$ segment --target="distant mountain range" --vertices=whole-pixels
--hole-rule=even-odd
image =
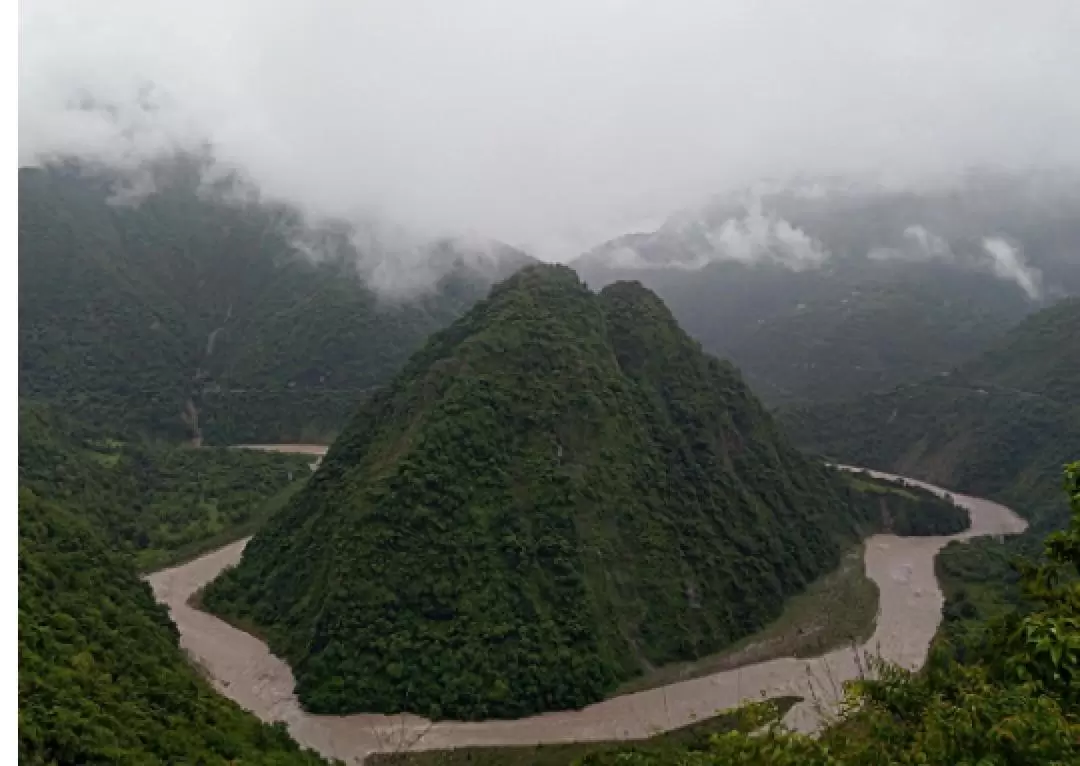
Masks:
[[[892,191],[868,184],[818,183],[765,187],[717,199],[700,209],[680,212],[655,232],[622,236],[583,255],[573,265],[591,285],[600,286],[616,279],[638,279],[659,293],[681,322],[709,351],[734,360],[760,395],[773,404],[836,400],[923,379],[976,356],[1022,317],[1066,295],[1080,293],[1080,178],[1066,173],[1017,175],[975,173],[938,190]]]
[[[207,178],[207,164],[198,157],[180,156],[147,169],[137,183],[107,170],[71,163],[20,170],[19,327],[20,395],[52,402],[109,431],[135,431],[173,439],[194,439],[215,442],[329,439],[370,389],[385,382],[423,341],[483,295],[492,282],[532,259],[499,243],[446,240],[409,245],[410,250],[385,252],[386,236],[332,222],[312,228],[290,207],[262,200],[237,178]],[[404,274],[394,264],[411,264]]]
[[[19,326],[20,395],[54,403],[109,431],[134,431],[174,440],[196,439],[210,443],[332,439],[357,403],[399,371],[411,352],[483,296],[490,285],[533,259],[496,241],[452,239],[425,241],[373,221],[310,223],[292,207],[264,199],[240,178],[219,174],[205,157],[185,155],[154,164],[134,176],[72,162],[20,170]],[[833,181],[755,189],[750,195],[720,197],[698,210],[679,213],[655,233],[625,235],[582,256],[574,266],[594,289],[620,278],[638,279],[662,296],[681,324],[711,352],[736,362],[757,394],[772,405],[835,401],[922,380],[975,357],[1020,319],[1080,287],[1080,187],[1072,177],[983,175],[938,191],[904,192]]]

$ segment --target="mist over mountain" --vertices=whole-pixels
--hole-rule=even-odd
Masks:
[[[1080,462],[1060,469],[1080,456],[1080,9],[1077,0],[940,0],[709,3],[698,0],[375,2],[35,0],[18,7],[19,757],[25,764],[310,764],[328,757],[379,763],[829,764],[1080,763],[1080,604],[1071,567],[1080,559]],[[864,465],[942,483],[943,495],[832,468],[825,461]],[[591,743],[652,733],[666,728],[657,749]],[[790,695],[724,714],[718,705],[757,693]],[[905,668],[860,662],[870,639]],[[1044,558],[1022,572],[1014,553]],[[964,544],[940,546],[967,526]],[[541,721],[499,721],[553,711]]]
[[[234,179],[206,180],[207,163],[202,158],[182,155],[140,168],[142,183],[133,188],[127,176],[73,162],[20,170],[19,327],[20,394],[78,409],[81,418],[114,432],[130,431],[215,442],[330,438],[356,404],[373,387],[383,384],[426,337],[473,304],[494,280],[530,260],[525,254],[497,243],[456,240],[428,242],[393,240],[374,228],[362,231],[334,221],[313,228],[294,207],[260,198],[254,187]]]
[[[840,265],[857,266],[861,260],[919,263],[938,262],[987,273],[1014,284],[1032,301],[1044,298],[1044,270],[1048,270],[1049,294],[1059,296],[1080,286],[1080,172],[1014,172],[974,170],[944,178],[935,185],[907,185],[896,188],[856,177],[809,179],[792,183],[760,183],[741,192],[718,195],[706,204],[674,213],[654,232],[628,234],[595,247],[573,262],[602,282],[624,272],[669,269],[698,272],[713,263],[778,264],[797,271]]]
[[[916,0],[882,9],[847,0],[802,4],[600,3],[587,5],[558,0],[542,5],[463,0],[451,10],[428,4],[257,4],[249,0],[196,0],[169,10],[129,0],[113,0],[105,8],[65,0],[40,0],[19,14],[19,164],[70,154],[130,168],[161,153],[209,143],[224,166],[243,169],[268,196],[289,202],[312,216],[350,219],[360,209],[433,236],[478,233],[560,262],[719,191],[740,188],[759,179],[861,175],[922,184],[977,164],[1010,168],[1080,166],[1080,103],[1063,95],[1078,90],[1080,14],[1072,0],[1045,0],[1035,10],[1004,0]]]
[[[594,288],[618,279],[638,278],[661,294],[683,325],[711,351],[732,359],[741,367],[758,393],[774,403],[835,400],[922,379],[975,356],[1024,315],[1080,290],[1080,175],[1069,172],[1015,173],[982,170],[941,180],[938,187],[890,188],[869,178],[810,178],[794,184],[762,184],[742,194],[720,195],[705,205],[676,213],[656,231],[619,237],[581,256],[574,264]]]

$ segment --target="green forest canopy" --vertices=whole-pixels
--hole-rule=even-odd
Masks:
[[[978,630],[978,622],[1015,605],[1020,594],[1008,560],[1018,554],[1037,556],[1043,536],[1067,524],[1068,506],[1059,493],[1060,466],[1080,456],[1080,336],[1080,298],[1061,302],[1028,318],[982,355],[943,376],[835,405],[817,405],[780,411],[779,420],[797,445],[830,458],[914,477],[1007,504],[1030,521],[1029,533],[1009,540],[1002,546],[989,539],[947,548],[936,563],[948,598],[946,613],[948,623],[966,623]],[[961,624],[949,628],[966,630]]]
[[[566,267],[536,266],[519,272],[413,356],[400,375],[361,406],[309,485],[252,540],[241,563],[208,587],[203,604],[220,615],[254,624],[295,668],[300,699],[312,712],[409,711],[437,718],[512,717],[595,702],[646,666],[700,657],[756,630],[777,615],[785,599],[834,566],[848,545],[882,524],[880,502],[792,448],[731,365],[706,355],[679,327],[657,297],[636,283],[617,283],[594,295]],[[937,521],[953,532],[965,523],[960,512]]]
[[[138,579],[131,555],[116,551],[95,526],[98,514],[44,500],[31,489],[19,487],[19,762],[26,765],[69,764],[240,764],[286,766],[323,763],[319,757],[301,752],[281,726],[266,726],[217,693],[197,672],[179,646],[177,633],[164,608],[155,603],[148,586]]]
[[[744,708],[744,730],[712,735],[710,747],[678,752],[607,752],[584,756],[580,766],[727,766],[734,763],[761,766],[877,766],[883,764],[954,766],[1038,766],[1080,763],[1080,462],[1066,467],[1066,494],[1072,511],[1068,529],[1050,534],[1044,542],[1044,564],[1018,566],[1022,588],[1035,609],[1028,613],[1011,612],[984,626],[963,665],[957,662],[947,646],[937,646],[924,670],[913,674],[894,667],[877,665],[876,679],[866,678],[848,687],[849,704],[819,739],[789,732],[781,725],[778,712],[766,702]],[[758,733],[744,734],[747,724]]]
[[[430,291],[402,300],[383,300],[368,286],[357,264],[373,254],[358,253],[342,227],[311,230],[296,209],[243,196],[253,192],[235,178],[206,183],[206,159],[184,154],[147,168],[155,190],[136,204],[120,204],[113,196],[124,180],[99,168],[73,162],[19,170],[19,382],[21,395],[57,404],[104,432],[150,434],[175,441],[199,436],[214,444],[279,441],[329,441],[366,392],[388,380],[431,332],[444,326],[482,295],[494,276],[525,261],[524,254],[496,243],[492,248],[502,260],[491,274],[464,265],[454,243],[436,243],[428,253],[438,273],[447,272]],[[303,254],[301,245],[326,255],[317,261]]]
[[[131,553],[139,570],[151,570],[250,533],[310,477],[310,456],[218,448],[198,448],[140,441],[120,441],[40,403],[21,400],[19,411],[19,484],[34,490],[38,496],[75,508],[119,551]]]

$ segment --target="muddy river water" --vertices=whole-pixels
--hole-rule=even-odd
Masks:
[[[971,528],[957,535],[936,537],[902,537],[876,534],[865,542],[865,570],[881,591],[875,634],[858,650],[845,648],[811,659],[780,658],[610,699],[579,710],[545,714],[512,721],[460,722],[430,722],[412,715],[357,714],[346,716],[311,715],[302,710],[293,692],[295,680],[287,663],[273,655],[262,641],[188,605],[190,596],[240,560],[247,540],[241,540],[181,566],[153,573],[147,577],[158,601],[166,605],[181,634],[181,645],[205,671],[218,691],[267,722],[284,722],[297,743],[351,764],[361,762],[369,753],[460,747],[639,739],[705,718],[745,700],[785,695],[804,697],[787,715],[786,723],[802,731],[813,731],[835,707],[843,682],[859,676],[863,653],[870,653],[912,669],[921,666],[941,619],[943,597],[934,573],[934,557],[948,542],[981,536],[1017,534],[1027,526],[1012,510],[987,500],[951,493],[954,500],[971,514]],[[946,490],[905,478],[909,482],[942,494]],[[321,454],[312,447],[297,451]],[[901,478],[872,471],[885,478]]]

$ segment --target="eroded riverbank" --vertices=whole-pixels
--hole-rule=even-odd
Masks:
[[[789,724],[807,732],[819,726],[822,713],[836,703],[842,682],[859,676],[861,662],[857,652],[846,648],[812,659],[781,658],[610,699],[580,710],[552,713],[511,721],[432,723],[418,717],[377,715],[321,716],[304,713],[293,692],[295,682],[287,663],[272,655],[263,642],[187,604],[192,595],[240,559],[247,540],[242,540],[178,567],[157,572],[147,578],[158,600],[167,606],[181,633],[181,644],[206,671],[218,690],[264,720],[284,722],[298,743],[350,763],[359,763],[372,752],[481,746],[638,739],[691,723],[748,699],[788,695],[804,697],[785,717]],[[1020,533],[1027,525],[1008,508],[983,499],[948,493],[971,515],[971,528],[954,536],[903,538],[880,534],[866,540],[865,567],[881,593],[875,634],[859,649],[910,668],[921,666],[941,619],[942,594],[934,574],[934,557],[947,542],[981,536]],[[945,491],[930,484],[904,479],[944,495]],[[870,471],[883,478],[903,478]]]

